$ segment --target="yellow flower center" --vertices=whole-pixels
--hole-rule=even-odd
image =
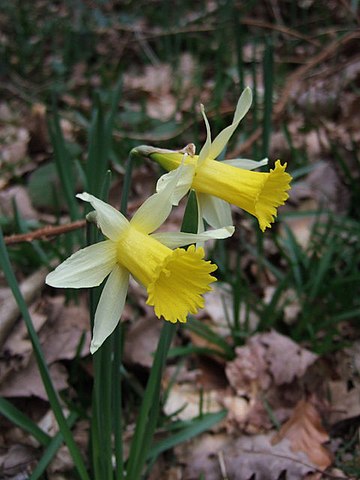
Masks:
[[[283,205],[288,197],[287,191],[290,187],[291,176],[285,170],[287,164],[281,165],[278,159],[275,164],[275,169],[270,169],[270,173],[260,172],[255,172],[231,166],[215,160],[206,159],[197,169],[193,181],[192,188],[203,193],[213,195],[241,208],[253,215],[257,217],[260,227],[263,232],[272,223],[277,214],[276,207]]]
[[[204,306],[203,294],[212,288],[208,285],[217,279],[209,274],[218,268],[209,261],[203,260],[204,252],[202,248],[197,249],[192,245],[187,250],[180,248],[173,251],[150,236],[140,232],[130,225],[128,229],[121,235],[117,242],[117,261],[129,271],[147,289],[148,295],[147,304],[152,305],[158,318],[162,317],[171,322],[186,322],[186,318],[189,313],[195,313]]]

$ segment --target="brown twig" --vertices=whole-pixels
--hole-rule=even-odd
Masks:
[[[37,230],[28,233],[20,234],[16,234],[9,236],[5,237],[5,244],[13,244],[25,242],[30,242],[36,239],[44,239],[55,236],[75,230],[81,228],[85,227],[86,221],[84,220],[80,220],[68,224],[56,226],[47,226]]]
[[[319,46],[319,42],[295,30],[285,26],[248,17],[240,18],[239,24],[247,26],[276,31],[285,35],[299,39],[309,43],[315,46]],[[166,36],[182,34],[191,34],[206,33],[215,31],[219,27],[214,25],[195,25],[181,28],[175,28],[163,31],[156,31],[149,29],[141,32],[143,40],[152,40]],[[139,29],[126,25],[117,25],[117,30],[135,34]],[[140,40],[135,36],[133,41],[128,43],[134,43]]]
[[[245,17],[240,19],[240,23],[247,26],[250,26],[277,31],[285,35],[290,36],[302,40],[311,44],[315,46],[319,46],[319,42],[295,30],[285,26],[251,18],[249,17]]]
[[[311,69],[323,62],[333,55],[338,49],[353,40],[360,38],[360,31],[355,31],[347,34],[341,38],[335,40],[322,50],[311,58],[306,64],[301,66],[293,73],[289,77],[283,89],[279,100],[274,107],[273,116],[273,122],[278,122],[283,114],[290,98],[297,90],[300,86],[300,82]],[[253,133],[234,153],[236,156],[243,152],[248,150],[261,136],[262,132],[262,127],[258,127]]]

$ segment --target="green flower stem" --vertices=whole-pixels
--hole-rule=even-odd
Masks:
[[[124,472],[122,438],[122,402],[121,379],[122,339],[121,325],[118,325],[114,332],[104,343],[94,355],[94,381],[92,427],[92,454],[94,475],[96,479],[107,480],[113,480],[113,465],[112,460],[114,439],[115,469],[115,479],[123,480]],[[130,154],[125,173],[121,204],[122,214],[126,213],[133,161],[134,156]],[[90,314],[92,327],[95,313],[101,290],[101,287],[90,291]],[[88,233],[88,243],[91,244],[97,241],[97,232],[92,226]],[[102,188],[102,197],[106,199],[108,188]]]
[[[111,335],[104,343],[100,349],[94,355],[94,401],[93,416],[96,423],[97,447],[95,454],[95,459],[98,465],[94,472],[98,471],[95,478],[101,480],[113,480],[111,433],[112,416],[111,401],[111,362],[113,338]]]
[[[113,349],[112,378],[113,392],[113,421],[114,443],[115,463],[116,461],[115,478],[117,480],[123,480],[124,476],[124,466],[123,455],[122,434],[123,430],[122,417],[122,380],[121,367],[123,348],[122,349],[123,339],[123,334],[122,325],[118,325],[114,332]]]
[[[94,377],[94,382],[92,402],[91,431],[91,444],[92,450],[91,455],[92,459],[93,475],[96,480],[113,480],[112,453],[112,433],[111,378],[112,336],[107,339],[99,350],[93,355]],[[91,289],[89,293],[89,307],[91,328],[93,328],[96,309],[101,293],[103,286]],[[101,238],[98,229],[93,225],[89,225],[87,231],[87,245],[95,243]],[[110,182],[110,176],[106,175],[101,185],[97,185],[97,189],[102,191],[102,197],[107,198]]]
[[[171,344],[176,331],[176,325],[168,322],[164,322],[147,385],[136,425],[135,431],[130,450],[127,466],[127,478],[134,480],[140,479],[145,463],[148,458],[154,435],[157,424],[160,408],[161,384],[162,375],[165,368],[166,362]],[[197,205],[195,195],[191,194],[185,212],[182,224],[181,230],[190,233],[197,233]]]
[[[120,323],[116,328],[113,337],[112,379],[113,422],[114,445],[115,461],[115,480],[123,480],[124,476],[124,465],[123,454],[122,435],[123,431],[122,416],[122,378],[121,369],[123,349],[123,331],[122,326]],[[120,210],[122,214],[126,215],[133,166],[135,154],[131,151],[126,166],[122,192]]]
[[[127,478],[134,480],[140,479],[142,471],[150,449],[157,422],[160,406],[161,380],[163,371],[165,367],[168,352],[174,335],[176,330],[176,325],[165,322],[162,329],[152,368],[143,399],[134,435],[132,442],[127,467]]]
[[[46,392],[52,409],[59,426],[61,433],[72,457],[79,475],[82,480],[90,480],[81,455],[73,437],[62,410],[59,398],[55,389],[52,383],[48,368],[41,347],[37,334],[35,330],[26,304],[20,290],[9,259],[1,228],[0,231],[0,264],[17,303],[22,316],[26,325],[29,337],[31,341],[34,353],[43,383]]]

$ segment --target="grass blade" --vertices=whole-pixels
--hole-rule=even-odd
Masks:
[[[63,442],[63,437],[60,431],[51,440],[44,453],[42,457],[33,471],[30,477],[30,480],[35,480],[40,479],[47,467],[53,458]],[[77,414],[71,413],[67,420],[69,428],[71,428],[75,422],[77,418]]]
[[[224,419],[227,413],[225,409],[215,413],[205,414],[198,418],[192,420],[190,425],[188,425],[176,433],[167,438],[156,443],[151,449],[149,453],[149,458],[156,457],[163,452],[172,448],[179,444],[189,440],[209,429],[219,422]]]
[[[0,413],[17,426],[31,434],[40,444],[44,446],[48,446],[51,441],[51,437],[47,434],[40,428],[29,418],[25,414],[19,410],[12,404],[0,396]]]
[[[37,334],[35,330],[26,304],[20,290],[15,276],[11,266],[1,228],[0,230],[0,262],[5,276],[14,296],[26,325],[29,337],[31,341],[34,353],[45,390],[52,409],[59,426],[61,432],[68,447],[79,475],[82,480],[90,480],[79,450],[74,440],[63,413],[57,393],[52,383],[48,368],[41,347]]]

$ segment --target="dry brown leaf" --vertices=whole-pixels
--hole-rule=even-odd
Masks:
[[[329,397],[331,408],[329,422],[333,424],[343,420],[354,418],[360,415],[360,385],[351,386],[350,388],[346,381],[342,380],[337,381],[331,381],[328,383]]]
[[[20,319],[12,330],[1,351],[0,362],[0,385],[3,385],[7,380],[9,376],[13,376],[22,370],[28,367],[32,360],[32,346],[26,328],[25,323]],[[32,318],[34,328],[38,332],[42,327],[46,321],[46,315],[38,311],[32,306],[28,309]]]
[[[80,355],[86,356],[89,352],[90,336],[88,314],[86,306],[64,306],[64,297],[59,296],[49,300],[42,309],[37,305],[31,307],[30,311],[35,328],[37,330],[46,360],[50,368],[52,377],[55,387],[59,390],[67,388],[67,373],[65,368],[57,362],[58,360],[71,359],[75,356],[83,334],[85,331],[85,341]],[[5,343],[2,350],[3,354],[0,360],[0,394],[11,397],[16,396],[20,397],[35,396],[45,399],[47,398],[32,352],[32,347],[27,335],[27,331],[24,322],[20,321]]]
[[[172,70],[170,65],[166,64],[158,64],[154,65],[146,65],[142,75],[128,73],[124,75],[124,87],[128,90],[139,90],[148,94],[148,98],[146,104],[147,113],[149,117],[159,119],[165,121],[172,117],[176,110],[177,101],[174,95],[170,92],[172,85]]]
[[[48,321],[40,333],[40,340],[43,346],[43,350],[48,363],[52,363],[59,360],[74,359],[83,334],[85,334],[84,342],[81,350],[79,354],[81,357],[89,354],[90,342],[91,334],[90,330],[88,309],[84,304],[64,306],[64,297],[59,296],[52,299],[48,299]]]
[[[322,445],[329,440],[329,436],[322,425],[321,419],[319,414],[311,401],[302,399],[297,405],[288,421],[283,425],[278,433],[273,437],[272,442],[274,445],[286,439],[290,442],[292,452],[301,452],[305,453],[314,465],[321,470],[325,470],[332,462],[332,458],[331,453]]]
[[[231,394],[223,397],[223,403],[228,409],[228,426],[229,431],[240,429],[253,434],[272,428],[272,421],[265,406],[266,402],[271,408],[274,416],[280,423],[288,418],[292,408],[303,394],[302,379],[309,366],[315,362],[317,356],[299,346],[288,338],[273,331],[268,333],[259,334],[249,339],[246,346],[236,348],[236,359],[227,364],[225,369],[230,385],[235,393],[235,397],[243,400],[236,401],[231,399]]]
[[[199,480],[201,473],[206,480],[219,480],[221,478],[221,471],[217,456],[218,451],[223,451],[226,446],[232,441],[231,437],[223,433],[211,434],[205,433],[194,440],[180,445],[175,450],[176,457],[180,463],[184,465],[184,472],[181,478],[184,480]]]
[[[62,445],[57,452],[54,458],[46,470],[50,479],[61,478],[67,479],[69,474],[74,468],[74,464],[73,459],[66,445]],[[76,423],[72,431],[73,436],[76,443],[80,448],[80,449],[85,457],[87,449],[88,444],[89,434],[89,425],[87,421],[83,420]],[[62,478],[61,474],[68,474]]]
[[[16,185],[8,188],[0,192],[0,214],[11,218],[14,214],[14,202],[22,218],[27,219],[38,219],[38,214],[35,209],[34,209],[27,189],[20,185]]]
[[[11,446],[4,454],[0,454],[0,477],[4,479],[28,479],[31,471],[31,467],[35,466],[35,461],[37,457],[36,450],[33,448],[25,445],[17,444]]]
[[[2,147],[0,161],[7,165],[10,164],[15,165],[20,162],[23,161],[26,155],[29,139],[29,133],[27,129],[21,127],[17,127],[13,125],[5,125],[0,131],[0,138],[2,142]]]
[[[222,434],[213,435],[205,434],[181,449],[180,460],[186,464],[183,480],[198,480],[202,474],[206,480],[218,480],[225,477],[234,480],[249,480],[253,478],[257,480],[278,480],[285,471],[287,480],[299,480],[306,474],[315,470],[305,453],[299,452],[295,453],[291,451],[289,441],[285,439],[273,447],[270,441],[271,435],[242,436],[234,440],[230,437]]]
[[[226,337],[231,334],[229,325],[234,325],[233,314],[233,301],[232,294],[228,285],[217,282],[217,284],[213,286],[212,291],[205,294],[205,303],[204,312],[211,321],[211,326],[212,330],[222,337]],[[239,321],[242,326],[247,321],[250,329],[255,329],[258,322],[258,316],[253,312],[248,312],[243,303],[240,307],[239,316]],[[211,249],[210,244],[208,244]]]
[[[35,396],[47,400],[47,396],[35,361],[32,356],[30,362],[26,367],[19,371],[7,376],[7,377],[0,387],[0,395],[7,397],[26,397]],[[68,387],[67,374],[65,367],[59,363],[55,363],[49,367],[52,381],[56,390],[60,391]]]
[[[6,288],[7,289],[1,289],[0,294],[0,347],[3,345],[19,315],[19,310],[16,302],[10,289]],[[20,289],[26,303],[30,304],[39,293],[43,284],[47,273],[47,269],[43,268],[31,275],[20,283]],[[25,331],[23,327],[22,331],[24,337]]]
[[[327,381],[326,385],[329,402],[329,423],[332,425],[356,417],[360,415],[360,341],[355,341],[352,345],[335,353],[331,359],[332,361],[330,366],[332,375]]]
[[[135,365],[140,365],[147,368],[151,368],[153,361],[153,355],[157,347],[162,327],[162,321],[154,317],[141,317],[132,324],[131,325],[126,333],[126,341],[124,347],[124,363]]]
[[[152,95],[148,100],[146,106],[147,115],[152,118],[164,121],[164,122],[170,119],[175,114],[176,110],[177,103],[175,97],[169,93],[158,95]]]
[[[226,428],[230,429],[230,426],[233,422],[237,425],[244,425],[246,422],[249,423],[249,417],[256,404],[255,399],[248,399],[244,397],[232,395],[224,395],[222,399],[223,406],[228,410],[227,419],[228,424]],[[261,427],[264,428],[265,426],[265,422],[263,416],[257,415],[257,418],[260,419]]]
[[[252,394],[254,390],[266,390],[273,382],[277,385],[291,383],[294,379],[302,377],[309,366],[315,362],[317,356],[311,352],[301,347],[288,338],[274,331],[268,333],[258,334],[251,337],[245,346],[236,348],[236,357],[234,361],[227,363],[226,372],[231,385],[239,395]]]
[[[177,384],[172,387],[167,398],[164,408],[165,415],[174,415],[177,411],[176,418],[183,420],[189,420],[198,416],[202,413],[218,412],[222,408],[217,399],[217,393],[214,391],[203,391],[195,384],[188,384],[177,385]]]
[[[309,461],[308,457],[301,452],[292,452],[288,441],[284,440],[276,445],[271,445],[270,439],[270,435],[258,435],[254,436],[244,436],[240,438],[224,452],[224,457],[227,475],[231,478],[244,479],[249,479],[255,474],[256,480],[278,480],[283,473],[286,472],[286,480],[298,480],[308,473],[314,470],[314,466]]]

